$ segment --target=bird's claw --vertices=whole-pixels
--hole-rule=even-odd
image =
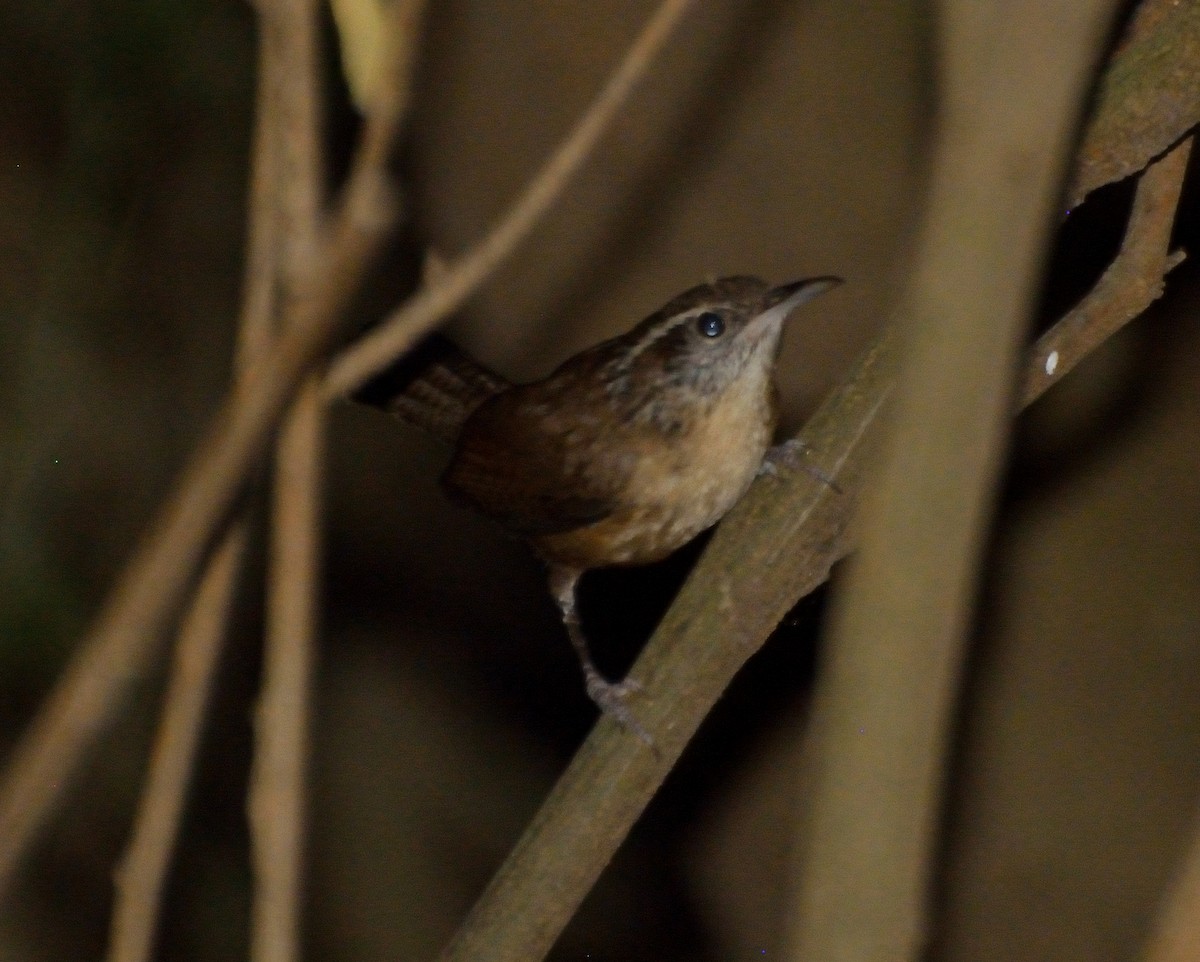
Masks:
[[[825,484],[837,493],[842,493],[842,490],[833,478],[817,467],[808,462],[804,456],[810,449],[806,443],[797,438],[792,438],[770,448],[767,452],[756,474],[777,477],[781,468],[796,471],[803,471]]]
[[[602,711],[625,729],[633,734],[649,747],[654,748],[653,739],[637,719],[625,701],[628,696],[642,689],[642,684],[635,679],[627,677],[620,682],[611,682],[604,678],[597,672],[588,672],[586,679],[586,690],[589,697]]]

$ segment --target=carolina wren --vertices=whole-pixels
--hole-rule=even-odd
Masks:
[[[651,741],[623,700],[638,685],[631,679],[613,684],[593,664],[576,607],[576,586],[583,572],[601,566],[645,564],[663,558],[718,521],[746,491],[767,454],[777,422],[777,392],[772,378],[784,320],[797,307],[841,283],[840,278],[822,277],[772,287],[755,277],[734,276],[684,291],[627,333],[573,355],[543,380],[516,386],[475,361],[437,334],[368,384],[356,396],[448,441],[455,450],[441,483],[452,498],[471,505],[529,542],[549,566],[550,587],[582,666],[588,694],[599,707],[647,742]]]

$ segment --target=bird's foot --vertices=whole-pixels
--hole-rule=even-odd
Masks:
[[[809,445],[797,438],[791,438],[769,449],[766,454],[758,470],[757,475],[778,476],[780,469],[805,472],[828,486],[837,493],[842,493],[842,489],[829,475],[806,460],[806,456],[810,449]]]
[[[642,684],[635,679],[628,677],[620,682],[612,682],[606,679],[594,669],[585,672],[585,683],[588,696],[602,711],[625,729],[636,736],[649,747],[654,748],[653,739],[637,719],[625,701],[628,696],[642,689]]]

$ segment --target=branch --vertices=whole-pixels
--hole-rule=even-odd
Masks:
[[[213,554],[180,631],[163,711],[130,838],[115,877],[115,896],[107,959],[111,962],[150,962],[154,955],[163,888],[174,850],[206,713],[245,552],[247,527],[243,520],[232,525]]]
[[[314,380],[305,387],[289,415],[278,442],[267,607],[267,629],[262,686],[256,717],[254,758],[248,799],[255,884],[252,912],[251,962],[293,962],[300,957],[300,945],[307,805],[307,770],[311,682],[317,642],[322,458],[324,454],[325,403]]]
[[[325,411],[312,375],[285,419],[276,449],[266,602],[266,633],[253,762],[247,802],[254,887],[251,914],[250,958],[255,962],[294,962],[299,956],[307,792],[306,787],[311,679],[316,647],[322,471]],[[284,82],[278,91],[281,170],[277,191],[281,215],[279,280],[285,305],[295,298],[318,244],[323,188],[323,168],[320,132],[319,6],[315,0],[264,0],[262,30],[279,35]]]
[[[164,701],[162,716],[126,851],[115,875],[115,893],[108,954],[109,962],[149,962],[153,955],[163,889],[175,846],[205,717],[245,553],[249,522],[243,517],[233,521],[209,559],[180,631]],[[245,288],[235,364],[239,377],[269,350],[278,305],[282,221],[278,192],[283,164],[280,143],[281,92],[286,92],[287,58],[276,29],[260,30],[257,96],[248,218]]]
[[[443,962],[528,960],[543,957],[618,848],[718,698],[796,602],[828,580],[830,569],[854,548],[854,517],[882,413],[893,387],[896,347],[887,331],[867,351],[844,382],[825,401],[798,435],[813,463],[836,479],[840,493],[803,471],[784,471],[759,479],[723,522],[630,674],[644,684],[636,714],[655,737],[656,752],[643,751],[618,727],[602,717],[441,957]],[[1147,217],[1156,189],[1139,190],[1122,251],[1156,249],[1169,241],[1174,208]],[[1071,312],[1063,320],[1070,333],[1059,340],[1060,364],[1073,366],[1098,344],[1090,328],[1074,325]],[[1053,381],[1044,374],[1044,360],[1035,353],[1026,365],[1024,404],[1032,403]],[[1176,198],[1182,181],[1182,166],[1168,158],[1162,164],[1174,171]],[[1174,258],[1168,258],[1146,287],[1153,289]]]
[[[1100,79],[1092,116],[1084,131],[1073,180],[1067,191],[1068,208],[1076,206],[1092,190],[1136,173],[1188,133],[1200,118],[1200,4],[1175,0],[1142,0],[1108,69]]]
[[[1169,252],[1171,232],[1192,145],[1191,136],[1146,169],[1140,178],[1123,245],[1092,291],[1053,328],[1038,339],[1033,348],[1033,357],[1020,390],[1021,401],[1027,404],[1071,371],[1081,358],[1146,309],[1163,293],[1163,277],[1184,259],[1183,251]]]

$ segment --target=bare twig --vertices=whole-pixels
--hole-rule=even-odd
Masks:
[[[320,535],[320,496],[325,407],[316,382],[308,383],[294,405],[278,443],[273,513],[267,632],[262,687],[256,720],[255,754],[248,802],[255,882],[250,958],[255,962],[293,962],[300,957],[299,948],[306,818],[310,688],[316,645]]]
[[[724,521],[630,674],[645,686],[637,715],[655,736],[656,753],[644,751],[618,727],[600,720],[443,955],[443,961],[532,959],[544,955],[656,791],[697,728],[738,671],[759,648],[795,602],[827,581],[831,567],[851,551],[855,543],[854,516],[879,420],[892,387],[895,346],[886,332],[866,353],[846,380],[823,404],[799,435],[813,463],[838,480],[840,495],[802,470],[761,478]],[[1170,235],[1174,211],[1154,205],[1157,217],[1146,216],[1156,192],[1139,192],[1122,251],[1158,248]],[[1089,327],[1075,324],[1070,313],[1052,331],[1062,363],[1073,365],[1099,343]],[[1032,403],[1052,382],[1044,376],[1044,358],[1035,351],[1025,365],[1023,404]],[[1157,291],[1162,272],[1146,258],[1137,257],[1150,273],[1135,283]],[[1164,161],[1174,172],[1176,193],[1182,181],[1183,168]]]
[[[153,957],[163,886],[175,847],[186,794],[192,776],[198,744],[244,556],[247,532],[245,523],[239,520],[231,526],[211,557],[180,632],[164,708],[131,837],[115,879],[116,890],[108,953],[109,962],[148,962]]]
[[[440,272],[436,283],[426,285],[367,336],[348,349],[331,364],[326,381],[326,394],[337,397],[352,391],[407,350],[437,320],[457,309],[495,268],[528,235],[593,150],[601,135],[642,77],[693,0],[664,0],[635,40],[619,67],[564,141],[488,235],[471,250]]]
[[[365,109],[368,116],[392,118],[392,123],[398,125],[406,118],[413,98],[414,80],[422,23],[429,0],[390,0],[387,27],[383,41],[384,51],[380,76]],[[385,141],[380,146],[385,154],[388,146]]]
[[[1147,169],[1140,178],[1124,241],[1120,251],[1091,292],[1034,345],[1033,358],[1021,388],[1021,397],[1026,403],[1070,372],[1079,359],[1148,307],[1162,293],[1164,276],[1184,258],[1182,252],[1170,253],[1171,232],[1192,145],[1190,136]],[[1068,342],[1073,350],[1069,355],[1063,348]]]
[[[242,376],[267,354],[276,332],[275,325],[278,309],[280,247],[278,237],[281,226],[277,192],[280,169],[276,91],[282,82],[275,75],[281,72],[277,44],[270,43],[264,33],[258,44],[258,77],[247,218],[247,246],[244,268],[244,288],[235,360],[238,375]]]
[[[254,757],[248,797],[254,887],[250,957],[255,962],[294,962],[299,956],[305,828],[310,686],[316,645],[320,526],[320,484],[325,412],[312,375],[284,423],[276,449],[262,689],[258,708]],[[317,0],[272,0],[263,4],[262,30],[279,38],[282,83],[278,91],[280,177],[277,187],[280,216],[280,284],[285,304],[295,297],[299,281],[310,267],[318,241],[322,201],[323,164],[320,142],[320,76]]]
[[[111,962],[147,962],[152,957],[164,883],[174,849],[186,794],[193,770],[201,731],[245,551],[247,520],[241,517],[230,525],[208,562],[179,635],[160,724],[128,846],[118,871],[108,957]],[[280,172],[278,91],[282,83],[281,49],[273,31],[262,31],[259,47],[259,71],[248,222],[245,288],[235,365],[240,374],[269,349],[277,307],[280,213],[277,201]]]

